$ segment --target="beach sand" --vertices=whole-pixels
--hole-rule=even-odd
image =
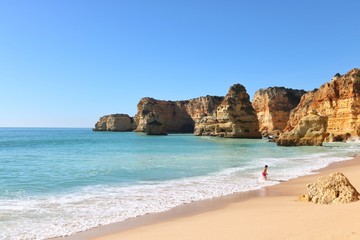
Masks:
[[[73,236],[67,239],[126,240],[223,240],[247,239],[255,240],[259,239],[276,240],[317,240],[360,239],[360,201],[348,204],[332,205],[321,205],[296,201],[298,196],[306,193],[306,185],[314,181],[320,176],[324,176],[334,172],[343,172],[356,189],[360,191],[360,156],[353,160],[333,164],[316,174],[299,178],[260,190],[242,194],[236,194],[227,197],[185,205],[165,213],[153,214],[135,219],[128,222],[98,228]]]

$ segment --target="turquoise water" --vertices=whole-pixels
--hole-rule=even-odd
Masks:
[[[328,144],[323,147],[299,147],[293,148],[279,147],[264,140],[226,139],[207,137],[196,137],[190,134],[161,136],[149,136],[139,133],[127,133],[93,132],[89,129],[52,129],[0,128],[0,239],[42,239],[67,235],[101,225],[107,224],[150,213],[164,211],[181,204],[260,188],[299,176],[309,174],[314,170],[324,167],[333,162],[347,160],[359,152],[359,142],[348,143]],[[269,165],[269,181],[263,181],[259,176],[265,164]]]

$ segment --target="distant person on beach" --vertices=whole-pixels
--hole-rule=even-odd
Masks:
[[[265,181],[266,179],[267,181],[267,175],[268,175],[267,171],[268,169],[268,165],[265,165],[264,169],[262,173],[262,175]]]

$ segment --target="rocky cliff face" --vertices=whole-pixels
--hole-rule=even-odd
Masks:
[[[220,104],[223,101],[224,97],[212,96],[204,96],[206,97],[201,97],[189,100],[190,101],[182,101],[184,102],[183,106],[185,107],[186,111],[191,117],[195,123],[199,122],[202,118],[208,116],[212,115],[212,114]]]
[[[168,101],[158,100],[151,98],[142,98],[137,106],[137,113],[135,117],[135,121],[137,125],[136,131],[143,132],[153,135],[153,134],[164,133],[193,133],[195,124],[200,119],[211,114],[220,103],[223,98],[214,96],[207,96],[184,101]],[[157,130],[149,131],[149,118],[151,123],[157,121]]]
[[[100,118],[98,122],[95,125],[94,131],[132,131],[135,129],[135,125],[133,119],[129,115],[125,114],[112,114],[110,115],[106,115]]]
[[[327,135],[327,130],[328,118],[323,116],[318,115],[318,114],[315,110],[309,114],[305,116],[300,120],[295,128],[288,132],[281,134],[277,141],[277,145],[282,146],[321,146],[324,140]]]
[[[167,135],[167,131],[166,133],[164,124],[158,121],[158,116],[157,116],[153,113],[151,112],[145,116],[142,120],[143,123],[145,123],[143,129],[142,127],[142,131],[146,133],[148,135]]]
[[[264,134],[271,133],[274,131],[283,131],[287,124],[290,115],[290,111],[296,107],[299,104],[301,96],[307,93],[303,90],[298,90],[290,89],[282,87],[271,87],[266,89],[261,89],[256,92],[253,99],[252,104],[257,114],[259,122],[259,130]]]
[[[158,100],[151,98],[145,98],[141,99],[137,106],[138,110],[135,117],[135,121],[137,126],[136,131],[143,132],[153,135],[157,134],[176,133],[193,133],[195,129],[195,135],[205,135],[227,137],[259,138],[260,134],[258,131],[258,121],[254,110],[249,100],[249,97],[244,87],[240,84],[236,84],[230,88],[229,93],[224,97],[209,96],[197,98],[186,101],[168,101]]]
[[[254,109],[252,106],[247,93],[245,87],[240,84],[235,84],[230,89],[228,93],[216,109],[211,116],[204,117],[196,123],[194,135],[203,136],[214,136],[234,138],[260,138],[261,136],[259,132],[259,126],[256,114]]]
[[[360,69],[355,68],[342,76],[338,74],[329,82],[324,84],[318,89],[303,95],[298,106],[293,111],[290,116],[286,129],[288,131],[293,129],[297,125],[301,118],[305,116],[313,110],[317,110],[322,115],[328,117],[328,126],[327,131],[334,139],[341,140],[347,136],[357,137],[360,136]]]
[[[252,105],[244,87],[239,84],[232,86],[225,97],[217,97],[209,96],[197,98],[186,101],[164,101],[151,98],[144,98],[139,101],[137,114],[134,119],[124,114],[113,114],[102,117],[96,124],[94,131],[129,131],[134,130],[152,134],[181,133],[191,133],[195,131],[195,135],[204,135],[228,137],[259,137],[258,130],[270,132],[283,129],[288,118],[290,118],[284,130],[285,132],[293,130],[304,117],[314,110],[328,119],[327,130],[331,139],[342,140],[348,137],[360,137],[360,69],[354,69],[342,76],[338,73],[332,80],[313,91],[305,93],[301,90],[295,90],[276,87],[258,91],[255,95]],[[301,97],[300,101],[296,108],[292,109]],[[254,118],[255,109],[256,113]]]

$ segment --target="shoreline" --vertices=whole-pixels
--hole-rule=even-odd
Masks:
[[[360,156],[356,156],[350,160],[333,163],[326,167],[318,170],[313,174],[300,177],[275,185],[256,190],[240,193],[236,193],[221,197],[184,204],[164,212],[148,214],[120,222],[107,225],[81,232],[66,237],[54,238],[65,240],[84,240],[95,239],[99,240],[130,239],[163,239],[216,239],[221,238],[225,239],[224,236],[213,234],[209,237],[204,232],[213,232],[207,228],[195,227],[188,231],[182,230],[181,232],[188,232],[188,234],[182,238],[176,235],[170,237],[167,229],[172,229],[171,232],[179,225],[186,229],[186,222],[197,221],[201,223],[207,222],[203,215],[209,215],[207,218],[218,215],[222,215],[230,210],[237,211],[243,215],[246,212],[251,215],[257,212],[257,208],[254,204],[265,205],[277,198],[287,204],[291,205],[292,210],[304,207],[304,204],[316,208],[322,209],[325,207],[309,203],[303,203],[297,202],[297,197],[302,194],[306,194],[306,185],[316,180],[321,175],[327,175],[333,172],[339,171],[344,173],[355,187],[360,191],[360,177],[354,182],[353,177],[347,176],[347,172],[353,172],[360,173]],[[346,205],[356,206],[360,211],[360,200],[359,202]],[[360,239],[360,232],[355,231],[355,235]],[[235,218],[231,212],[227,218]],[[287,238],[290,236],[283,236],[287,239],[302,239],[300,238]],[[322,239],[318,235],[313,239]],[[244,239],[256,239],[249,236]],[[355,227],[360,230],[360,223]],[[235,232],[231,231],[223,234],[230,234]],[[253,212],[248,213],[249,209],[253,209]],[[280,205],[277,210],[282,210]],[[264,237],[270,238],[265,233]],[[252,229],[250,226],[245,229]],[[207,237],[200,237],[205,234]],[[267,226],[272,224],[264,224]],[[265,232],[269,233],[269,229]],[[246,231],[242,234],[246,235]],[[238,221],[244,218],[239,218]],[[216,225],[213,229],[216,230]]]

